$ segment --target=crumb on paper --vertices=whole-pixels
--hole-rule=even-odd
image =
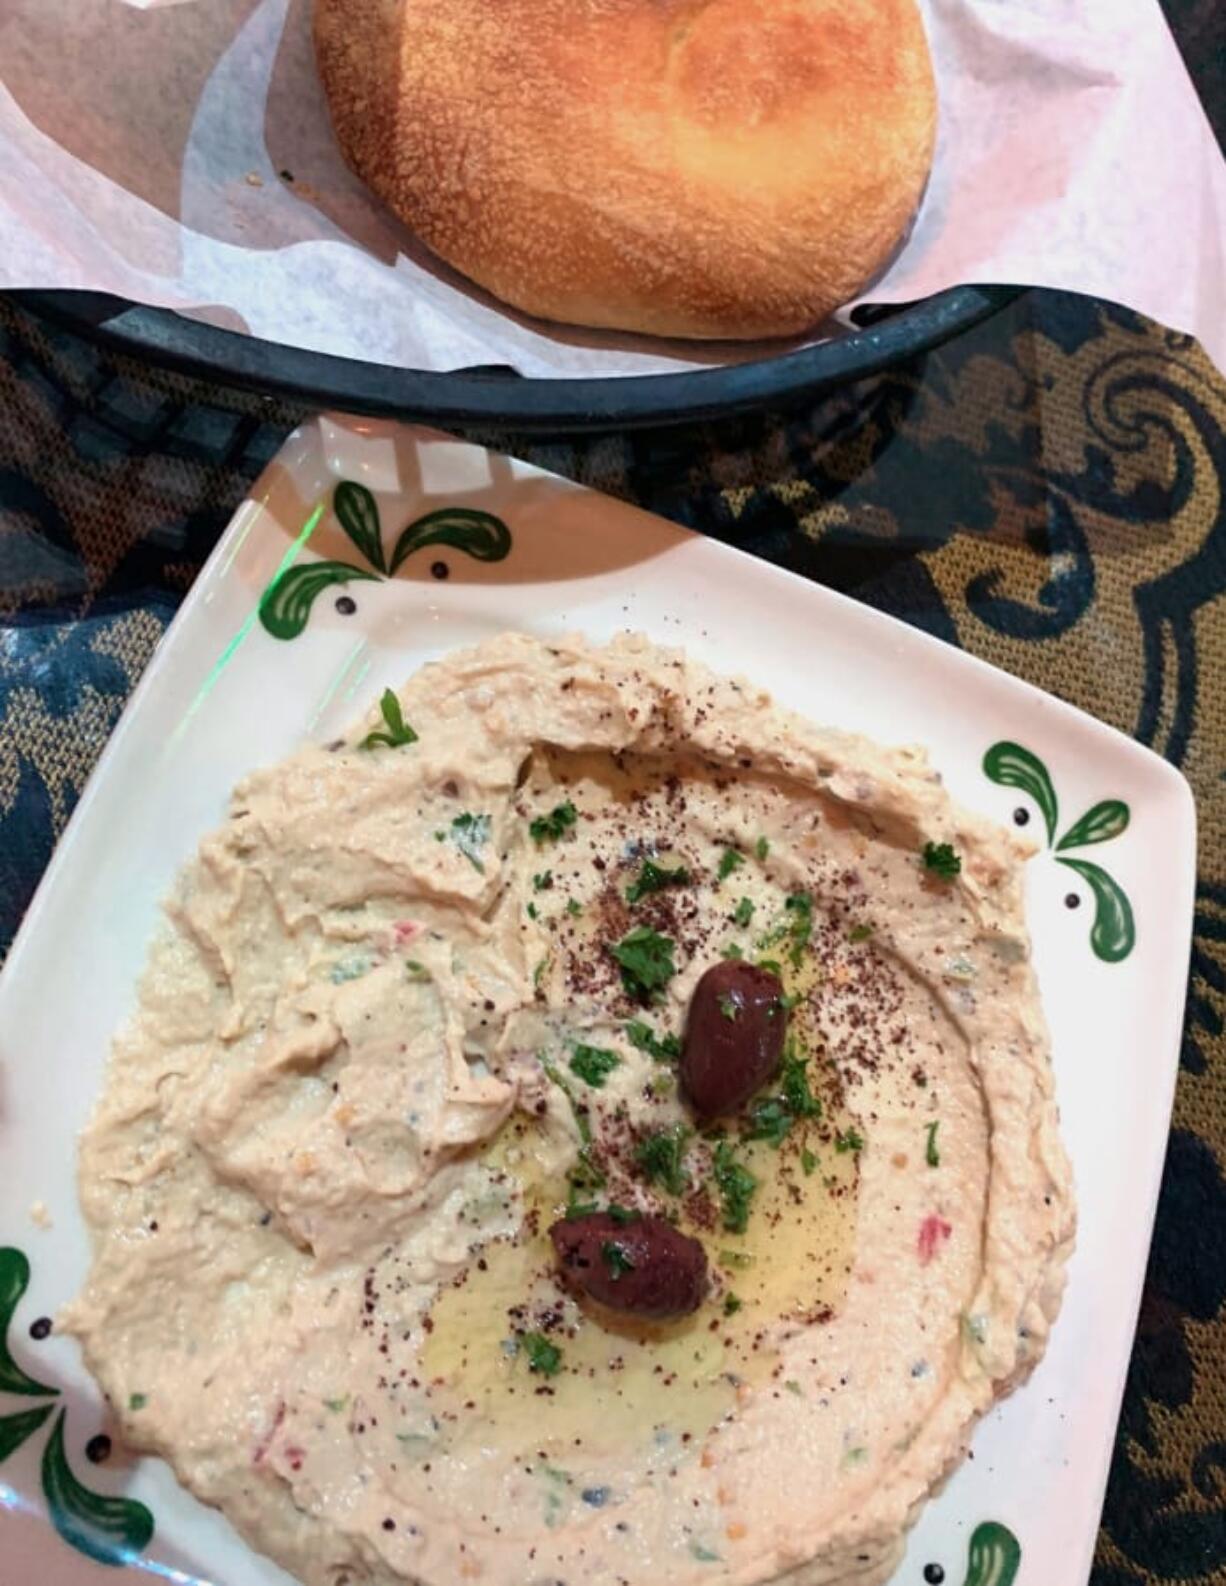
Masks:
[[[246,173],[245,179],[248,185],[256,188],[260,188],[264,185],[262,177],[257,173],[253,171]]]
[[[31,1204],[29,1212],[32,1223],[41,1230],[48,1230],[53,1226],[51,1214],[45,1202],[38,1200]]]

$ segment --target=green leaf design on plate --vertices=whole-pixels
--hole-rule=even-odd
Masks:
[[[1018,787],[1027,793],[1039,807],[1047,828],[1049,845],[1054,842],[1058,816],[1058,800],[1051,779],[1043,762],[1034,754],[1022,746],[1009,741],[1001,741],[992,746],[984,757],[983,770],[990,780],[1002,786]]]
[[[1008,1528],[997,1522],[984,1522],[977,1527],[972,1535],[969,1548],[968,1571],[964,1586],[1012,1586],[1020,1566],[1021,1548],[1016,1538]]]
[[[1091,946],[1098,957],[1108,963],[1121,962],[1132,951],[1136,939],[1133,913],[1126,894],[1108,873],[1100,867],[1088,861],[1061,857],[1058,862],[1073,870],[1085,880],[1094,894],[1096,906],[1095,920],[1091,933]]]
[[[5,1460],[45,1423],[55,1407],[53,1404],[47,1404],[27,1411],[0,1417],[0,1463]]]
[[[510,530],[502,520],[485,511],[447,506],[413,521],[399,536],[391,560],[391,573],[395,573],[406,559],[417,550],[430,545],[448,545],[464,552],[479,561],[494,562],[504,559],[511,549],[512,539]]]
[[[377,502],[369,489],[355,482],[343,481],[337,485],[333,497],[334,512],[344,531],[374,569],[380,572],[387,572],[384,557],[380,516]]]
[[[1128,828],[1130,817],[1129,807],[1117,798],[1098,802],[1075,822],[1057,844],[1057,852],[1107,841],[1123,833]]]
[[[339,561],[320,561],[291,567],[274,579],[260,599],[259,608],[260,621],[268,633],[277,639],[290,640],[300,635],[306,626],[314,600],[328,587],[355,581],[377,581],[378,575]]]
[[[53,1526],[65,1542],[98,1562],[111,1565],[125,1565],[147,1548],[154,1531],[154,1519],[148,1508],[135,1500],[96,1494],[79,1482],[71,1470],[64,1446],[65,1411],[61,1410],[43,1453],[42,1486]]]
[[[13,1360],[8,1344],[8,1331],[18,1303],[28,1288],[30,1273],[29,1263],[24,1253],[14,1247],[0,1249],[0,1390],[13,1394],[28,1396],[55,1396],[59,1390],[29,1377]]]

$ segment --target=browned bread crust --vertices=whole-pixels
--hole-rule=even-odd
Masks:
[[[673,336],[747,339],[800,333],[855,296],[891,254],[913,215],[931,166],[937,96],[916,0],[315,0],[314,26],[319,68],[340,146],[355,170],[437,255],[503,300],[528,313],[564,322]]]

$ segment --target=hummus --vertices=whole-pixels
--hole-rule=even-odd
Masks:
[[[920,749],[888,750],[783,713],[764,692],[634,637],[602,647],[507,635],[425,668],[343,742],[311,748],[239,785],[228,820],[183,872],[82,1147],[80,1184],[96,1252],[87,1285],[65,1314],[134,1447],[164,1455],[187,1486],[309,1586],[450,1586],[467,1579],[521,1586],[790,1581],[870,1586],[889,1577],[920,1504],[964,1453],[975,1420],[1040,1357],[1059,1301],[1074,1216],[1023,912],[1019,842],[954,805]],[[740,957],[778,974],[787,1035],[781,1071],[733,1117],[700,1124],[688,1108],[676,1065],[693,987],[712,965]],[[649,1322],[593,1304],[562,1278],[548,1232],[561,1217],[611,1207],[618,1218],[661,1213],[706,1250],[705,1295],[691,1315]]]

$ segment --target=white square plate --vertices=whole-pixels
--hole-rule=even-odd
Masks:
[[[1159,1186],[1182,1018],[1194,883],[1194,808],[1184,779],[1145,749],[1046,695],[900,623],[778,569],[614,501],[467,443],[386,423],[319,419],[296,431],[233,520],[140,682],[55,855],[0,980],[0,1338],[6,1321],[10,1355],[0,1349],[0,1502],[4,1579],[73,1585],[116,1578],[102,1558],[133,1543],[136,1566],[173,1581],[262,1586],[288,1579],[182,1490],[158,1460],[90,1466],[83,1451],[106,1417],[71,1340],[29,1332],[78,1289],[89,1255],[74,1185],[75,1138],[97,1093],[111,1034],[128,1013],[161,898],[201,837],[223,819],[230,787],[252,767],[284,757],[305,739],[326,741],[426,660],[505,629],[606,638],[629,627],[680,645],[719,671],[743,673],[810,718],[885,740],[925,743],[956,799],[1002,822],[1021,820],[1046,847],[1028,869],[1028,909],[1080,1207],[1080,1233],[1063,1312],[1035,1378],[980,1425],[971,1459],[924,1512],[897,1579],[919,1583],[926,1563],[942,1565],[947,1586],[1078,1586],[1087,1580]],[[382,537],[354,540],[336,518],[337,486],[347,480],[374,493]],[[968,1565],[969,1538],[984,1521],[1005,1525],[1021,1543],[1021,1567]],[[151,1540],[142,1509],[96,1503],[91,1492],[135,1499],[156,1523]],[[278,573],[294,567],[272,599],[261,599]],[[332,583],[319,560],[349,563]]]

